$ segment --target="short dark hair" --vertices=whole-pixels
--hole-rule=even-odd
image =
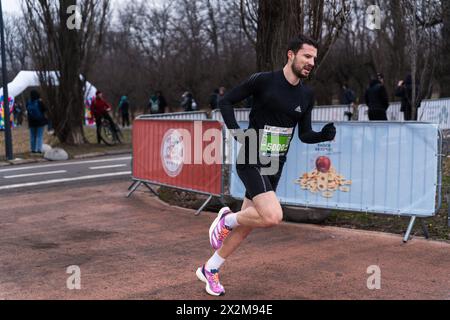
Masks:
[[[318,44],[315,40],[310,37],[303,34],[301,34],[296,37],[290,40],[286,53],[287,53],[291,50],[295,53],[297,53],[303,46],[305,44],[311,45],[317,49],[318,48]]]

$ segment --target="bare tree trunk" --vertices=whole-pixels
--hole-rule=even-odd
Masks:
[[[396,80],[403,79],[406,73],[405,66],[405,52],[406,44],[405,37],[406,33],[404,19],[402,10],[401,5],[401,1],[395,0],[397,1],[390,1],[389,3],[391,10],[392,15],[393,31],[392,46],[394,59],[397,72],[395,75]]]
[[[259,0],[240,0],[240,7],[239,5],[240,12],[241,24],[244,32],[251,43],[256,48],[257,44],[256,37],[257,39],[258,19],[258,11]]]
[[[441,84],[441,96],[446,97],[450,97],[450,1],[446,0],[442,0],[442,18],[443,22],[442,35],[443,46],[442,47],[442,68],[441,72],[442,76],[440,86]]]
[[[105,0],[24,0],[24,14],[28,31],[28,43],[33,54],[32,58],[36,68],[39,72],[40,81],[48,104],[49,117],[60,143],[75,144],[80,144],[86,141],[83,130],[84,114],[84,86],[86,78],[81,79],[82,74],[86,75],[97,57],[103,34],[106,27],[105,19],[109,8],[109,2]],[[74,13],[72,9],[68,12],[69,6],[77,6],[82,18],[81,25],[73,24]],[[50,71],[55,71],[56,77],[51,77]],[[73,23],[68,23],[71,18]]]
[[[256,48],[257,52],[257,68],[262,71],[272,70],[280,68],[286,63],[286,52],[287,44],[289,40],[303,31],[303,22],[301,18],[303,15],[303,9],[301,5],[301,1],[295,0],[259,0],[257,40]]]
[[[319,57],[317,61],[316,73],[322,61],[326,59],[333,44],[334,44],[347,20],[350,9],[348,0],[333,0],[329,7],[325,8],[325,0],[259,0],[256,49],[257,55],[257,64],[258,70],[272,70],[280,68],[286,63],[286,52],[288,41],[294,37],[305,31],[305,24],[307,24],[309,35],[319,42]],[[324,28],[324,24],[328,27],[326,35],[323,35]],[[309,9],[306,16],[305,14],[305,7]],[[304,21],[305,16],[308,17],[308,21]],[[326,10],[330,11],[325,16]]]
[[[59,44],[61,58],[60,63],[59,92],[59,102],[67,104],[58,106],[68,111],[63,113],[58,112],[53,116],[55,132],[59,140],[69,144],[82,144],[84,140],[83,137],[83,124],[84,112],[82,83],[80,77],[81,56],[80,51],[80,38],[78,30],[74,29],[69,29],[64,22],[68,20],[67,8],[72,5],[76,5],[77,0],[61,0],[59,10],[60,19],[59,32]]]
[[[417,22],[416,18],[417,12],[417,2],[413,1],[412,29],[411,34],[411,62],[412,84],[411,107],[412,108],[411,113],[412,119],[415,119],[416,114],[417,110],[416,95],[417,88],[416,85],[417,63]]]
[[[219,47],[218,42],[219,44],[218,33],[218,29],[216,20],[215,15],[215,11],[211,3],[211,0],[207,0],[208,16],[211,27],[209,31],[210,33],[210,37],[213,44],[214,49],[214,53],[217,60],[219,59]]]

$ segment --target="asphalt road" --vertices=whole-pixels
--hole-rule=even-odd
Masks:
[[[40,190],[52,187],[69,184],[98,183],[120,179],[129,179],[131,172],[131,155],[120,155],[116,156],[101,157],[93,159],[65,161],[67,162],[43,163],[28,165],[17,165],[0,168],[0,194],[7,192],[13,192],[25,190]]]

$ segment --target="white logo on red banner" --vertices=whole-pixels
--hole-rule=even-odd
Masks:
[[[184,146],[183,137],[180,132],[174,129],[169,129],[165,134],[162,140],[161,149],[161,158],[163,167],[167,175],[171,177],[175,177],[179,175],[182,170],[183,166],[184,152]]]

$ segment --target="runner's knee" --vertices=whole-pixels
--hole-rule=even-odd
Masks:
[[[272,227],[276,226],[281,223],[283,216],[283,214],[281,208],[277,209],[273,209],[271,210],[269,209],[265,209],[263,213],[262,211],[262,216],[265,227]]]

